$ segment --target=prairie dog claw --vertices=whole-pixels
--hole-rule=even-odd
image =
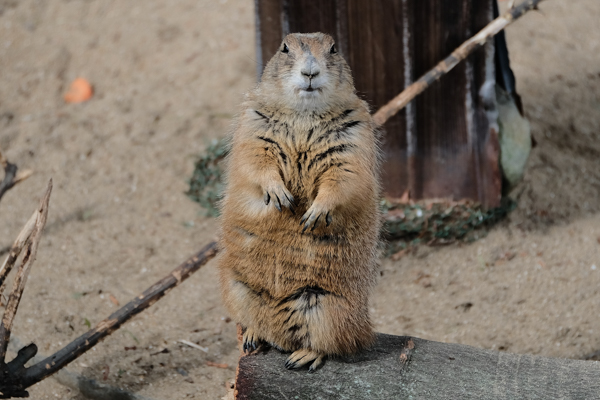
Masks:
[[[290,211],[294,212],[294,198],[284,185],[278,184],[280,185],[274,185],[264,189],[264,194],[263,198],[266,206],[267,205],[272,202],[276,209],[281,212],[283,207],[290,209]]]
[[[261,340],[252,328],[247,328],[243,336],[243,354],[249,354],[261,348]]]
[[[329,226],[332,221],[332,212],[319,205],[319,204],[314,203],[306,212],[301,219],[300,225],[305,224],[301,232],[305,232],[308,228],[312,226],[311,231],[312,231],[318,226],[320,221],[322,225]]]
[[[288,369],[297,369],[302,367],[307,364],[311,363],[308,370],[309,373],[313,373],[322,365],[324,361],[325,355],[308,349],[300,349],[291,354],[286,361],[285,366]]]

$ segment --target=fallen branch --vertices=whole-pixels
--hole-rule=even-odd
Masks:
[[[275,350],[241,357],[238,368],[235,389],[237,400],[304,399],[324,399],[383,400],[404,398],[433,400],[450,399],[597,399],[600,392],[600,363],[586,361],[511,354],[476,348],[464,345],[434,342],[416,338],[378,334],[376,341],[371,349],[355,355],[327,360],[323,368],[310,375],[307,370],[291,371],[283,368],[287,355]]]
[[[186,261],[162,279],[104,320],[97,324],[97,326],[79,337],[59,351],[28,368],[22,368],[13,375],[12,380],[8,380],[12,386],[7,385],[7,381],[0,382],[0,392],[5,394],[12,390],[16,393],[26,394],[25,389],[53,374],[83,354],[104,338],[116,330],[124,323],[159,300],[171,289],[177,286],[210,260],[217,254],[217,242],[211,242],[198,253]],[[36,345],[32,344],[19,351],[20,353],[28,351]],[[27,361],[35,355],[35,351],[30,357],[27,353]],[[12,397],[21,397],[13,394]]]
[[[95,327],[52,355],[41,360],[26,369],[25,364],[37,355],[37,346],[33,343],[20,349],[16,357],[9,363],[4,362],[14,320],[31,266],[35,258],[42,231],[46,222],[50,195],[52,188],[52,180],[50,180],[46,193],[39,207],[25,225],[15,241],[8,256],[0,269],[0,289],[4,290],[6,278],[17,261],[23,249],[26,249],[15,278],[12,290],[0,327],[0,398],[28,397],[27,388],[53,374],[84,353],[104,338],[116,330],[124,323],[159,300],[171,289],[177,286],[217,254],[217,243],[213,241],[196,254],[148,289],[104,320]]]
[[[92,400],[112,400],[116,399],[123,400],[152,400],[152,399],[114,387],[109,385],[103,384],[79,374],[75,373],[63,368],[52,376],[57,382],[74,390],[78,391],[85,397]],[[17,352],[20,348],[24,347],[22,341],[18,338],[12,335],[8,348],[10,351]],[[45,359],[44,355],[38,354],[30,360],[35,364]]]
[[[26,170],[18,173],[18,169],[17,165],[10,163],[3,155],[0,148],[0,164],[4,170],[5,174],[3,179],[0,183],[0,200],[6,192],[18,183],[21,182],[29,177],[33,174],[33,170]]]
[[[468,56],[487,42],[487,41],[530,10],[535,9],[542,0],[525,0],[524,2],[515,7],[510,9],[503,15],[494,20],[474,36],[465,42],[455,50],[446,58],[389,102],[378,110],[373,116],[375,123],[382,126],[388,119],[392,117],[414,99],[418,95],[451,70]]]

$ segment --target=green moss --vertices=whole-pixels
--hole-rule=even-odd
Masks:
[[[217,207],[217,203],[220,198],[223,188],[223,182],[222,178],[224,170],[223,163],[225,157],[228,152],[228,146],[226,140],[218,140],[214,139],[207,148],[204,153],[196,160],[193,174],[189,181],[189,188],[186,194],[194,201],[199,203],[204,209],[206,214],[210,216],[218,216],[219,212]]]
[[[392,204],[385,200],[381,200],[385,219],[384,226],[384,236],[391,241],[402,242],[393,244],[387,253],[396,252],[405,248],[409,245],[423,244],[447,244],[457,241],[473,241],[485,236],[489,227],[503,219],[516,207],[516,203],[508,197],[503,199],[499,207],[486,210],[479,204],[465,201],[455,202],[446,201],[432,202],[425,201],[406,204]]]

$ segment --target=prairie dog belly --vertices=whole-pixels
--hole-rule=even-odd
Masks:
[[[284,228],[269,231],[267,235],[246,228],[236,227],[224,231],[223,243],[231,269],[256,291],[266,290],[270,296],[279,298],[287,296],[304,286],[318,286],[329,292],[341,295],[350,288],[355,280],[364,280],[362,269],[352,268],[352,264],[362,263],[363,268],[376,268],[369,253],[363,254],[353,251],[350,243],[343,235],[303,235]],[[294,229],[299,231],[298,224],[294,224]]]

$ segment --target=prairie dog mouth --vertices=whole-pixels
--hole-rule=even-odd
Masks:
[[[320,95],[322,89],[309,87],[310,88],[301,89],[297,92],[300,97],[304,97],[311,98]]]
[[[320,93],[322,90],[323,89],[319,87],[315,87],[311,85],[307,86],[309,87],[299,88],[298,87],[298,92],[301,93]]]

